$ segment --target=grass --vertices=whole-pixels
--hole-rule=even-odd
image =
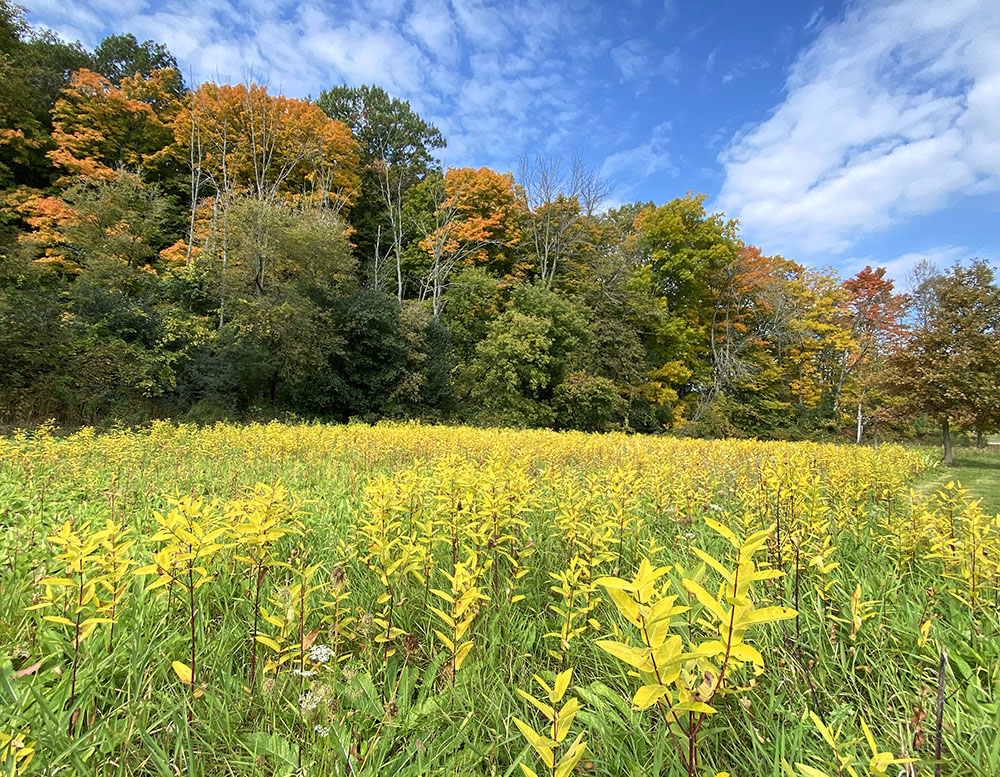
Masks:
[[[983,500],[983,507],[989,515],[1000,513],[1000,445],[988,446],[984,450],[968,447],[956,448],[953,467],[941,467],[930,472],[928,476],[919,480],[918,489],[921,493],[928,493],[951,480],[957,480],[975,496]]]
[[[717,517],[743,534],[761,520],[774,520],[776,490],[755,504],[746,500],[765,468],[782,486],[783,499],[814,506],[818,527],[808,546],[828,535],[839,568],[824,577],[803,563],[798,623],[767,624],[747,639],[765,656],[763,675],[741,674],[742,692],[722,699],[703,730],[702,773],[779,777],[781,757],[836,775],[831,752],[806,713],[814,710],[840,734],[841,751],[855,754],[859,775],[871,773],[858,721],[864,716],[882,749],[919,758],[918,774],[931,775],[937,648],[942,644],[951,655],[943,733],[947,775],[978,776],[1000,760],[1000,716],[995,695],[1000,663],[995,599],[974,620],[948,590],[961,591],[960,581],[942,577],[940,562],[920,556],[901,562],[889,525],[905,506],[909,475],[920,467],[919,452],[803,444],[683,441],[636,437],[400,427],[251,426],[196,429],[158,425],[147,432],[0,442],[0,733],[29,728],[38,751],[26,774],[114,777],[297,775],[520,775],[519,762],[538,768],[538,759],[510,721],[515,715],[538,727],[539,715],[516,691],[534,689],[533,672],[551,681],[561,662],[549,656],[557,623],[549,573],[567,568],[569,527],[598,521],[622,483],[632,483],[621,575],[626,578],[655,541],[657,563],[672,564],[671,589],[696,608],[674,628],[697,630],[698,606],[680,582],[698,572],[697,546],[722,559],[728,548],[702,519]],[[215,580],[199,592],[198,663],[206,685],[188,726],[189,695],[170,668],[188,653],[184,611],[148,589],[151,577],[134,579],[108,656],[104,631],[86,643],[75,707],[69,707],[66,634],[23,609],[39,595],[38,580],[57,572],[45,537],[64,520],[125,520],[137,530],[139,563],[148,564],[154,512],[166,509],[165,495],[196,493],[227,501],[278,478],[301,499],[306,537],[285,536],[273,551],[278,561],[322,563],[321,583],[340,565],[347,569],[347,603],[356,619],[344,672],[299,680],[287,670],[247,691],[249,601],[246,582],[222,553]],[[371,513],[370,485],[383,475],[394,490],[422,476],[425,508],[470,527],[470,501],[482,505],[494,486],[505,496],[526,488],[522,552],[531,571],[516,583],[521,603],[493,596],[493,579],[485,574],[481,586],[492,596],[470,629],[475,646],[452,686],[441,646],[431,630],[441,624],[423,605],[424,589],[415,579],[402,583],[393,623],[414,639],[384,662],[370,621],[383,588],[364,557],[369,546],[357,518]],[[584,705],[572,730],[585,732],[589,748],[575,776],[682,775],[659,714],[630,709],[637,681],[593,642],[625,625],[601,591],[593,614],[603,631],[589,630],[570,644],[574,694]],[[760,604],[791,604],[794,574],[786,544],[784,583],[761,586]],[[290,570],[275,563],[265,578],[266,598],[292,583]],[[995,495],[995,458],[957,470],[984,473],[977,487]],[[446,589],[450,543],[440,543],[431,587]],[[322,706],[300,719],[299,696],[307,690],[322,698]],[[922,488],[957,474],[934,469]],[[579,504],[581,516],[567,523],[557,515]],[[718,575],[705,571],[706,589],[718,584]],[[874,495],[877,483],[892,491],[888,499]],[[614,559],[599,566],[598,574],[613,573]],[[857,612],[851,610],[856,585],[862,589]],[[463,535],[470,548],[483,540]]]

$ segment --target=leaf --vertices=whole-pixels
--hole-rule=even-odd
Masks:
[[[455,621],[451,616],[436,606],[429,605],[429,609],[440,618],[451,628],[455,628]]]
[[[36,663],[17,671],[11,675],[12,679],[16,679],[33,674],[42,666],[42,660]]]
[[[631,581],[627,581],[616,577],[600,577],[594,581],[594,585],[602,586],[608,589],[615,589],[627,592],[634,592],[637,590],[635,585]]]
[[[571,773],[586,751],[588,745],[581,740],[583,735],[581,732],[556,767],[555,773],[555,777],[568,777]]]
[[[628,645],[612,640],[598,640],[596,643],[599,647],[622,661],[638,669],[642,667],[647,662],[649,654],[649,648],[634,648]]]
[[[516,717],[512,717],[513,721],[525,738],[541,758],[544,764],[550,769],[553,767],[554,761],[553,749],[557,743],[550,739],[541,736],[534,731],[534,729]]]
[[[728,540],[733,547],[737,550],[739,550],[741,546],[736,536],[730,529],[719,522],[705,516],[704,521],[708,526]]]
[[[66,625],[75,628],[76,624],[72,621],[64,617],[60,616],[43,616],[43,620],[50,622],[56,623],[62,625]]]
[[[652,706],[660,701],[665,696],[669,693],[669,687],[657,684],[641,686],[635,694],[632,700],[632,706],[637,710],[644,710]]]
[[[474,643],[473,641],[468,641],[464,643],[455,651],[454,666],[455,671],[458,671],[473,647]]]
[[[754,666],[762,668],[764,664],[762,655],[753,647],[744,643],[731,646],[730,652],[731,656],[737,660],[747,663],[752,663]]]
[[[686,712],[694,712],[706,714],[715,714],[716,709],[704,702],[694,701],[689,702],[683,702],[673,705],[670,709],[669,713]]]
[[[818,715],[810,710],[808,714],[822,737],[835,753],[837,750],[837,746],[831,730],[825,725]]]
[[[455,646],[451,639],[444,635],[440,630],[434,629],[434,632],[441,641],[448,649],[450,652],[455,653]]]
[[[711,555],[697,547],[692,547],[692,551],[707,564],[717,571],[731,586],[733,582],[733,577],[732,573]]]
[[[173,670],[183,684],[191,686],[192,682],[192,672],[191,668],[182,662],[178,661],[173,661],[171,665]]]
[[[682,583],[683,587],[693,593],[698,601],[715,616],[718,621],[722,621],[726,619],[726,614],[717,600],[713,597],[698,583],[687,578],[683,578]]]
[[[38,582],[38,585],[45,586],[63,586],[74,587],[76,584],[71,578],[49,577],[48,578],[44,578]]]
[[[550,701],[554,704],[558,703],[563,697],[568,687],[571,680],[573,670],[571,666],[556,677],[553,690],[550,696]]]
[[[321,630],[320,629],[316,629],[303,636],[302,643],[302,650],[308,650],[312,646]]]
[[[280,653],[282,649],[280,645],[272,638],[258,634],[256,637],[256,641],[268,647],[274,651]]]
[[[766,623],[793,618],[797,616],[797,611],[789,607],[777,606],[756,609],[747,613],[744,617],[744,622],[750,624],[757,624]]]
[[[624,590],[616,588],[608,588],[608,593],[616,607],[624,618],[633,625],[637,627],[640,627],[639,614],[639,606]]]
[[[553,707],[542,702],[532,695],[523,690],[518,687],[517,692],[530,703],[540,710],[547,718],[550,722],[554,719],[555,711]]]

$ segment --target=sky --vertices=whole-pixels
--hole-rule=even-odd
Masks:
[[[587,3],[580,0],[373,0],[306,2],[277,0],[22,0],[29,22],[92,48],[106,35],[125,32],[167,44],[190,82],[252,78],[290,96],[313,97],[332,85],[374,83],[404,100],[441,130],[449,144],[441,153],[443,164],[516,171],[522,155],[580,156],[610,184],[609,206],[640,200],[661,204],[688,191],[708,194],[708,210],[739,219],[743,240],[802,263],[852,273],[868,264],[885,266],[902,283],[911,264],[926,257],[941,267],[976,257],[995,263],[1000,256],[1000,0],[769,0],[765,3],[725,0],[700,2],[625,0]]]

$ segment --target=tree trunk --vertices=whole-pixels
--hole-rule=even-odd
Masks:
[[[860,400],[857,407],[857,422],[856,443],[860,445],[862,440],[863,429],[863,425],[862,402]]]
[[[984,449],[984,437],[982,428],[977,427],[976,431],[977,447],[979,449]]]
[[[954,460],[953,457],[952,444],[950,434],[950,429],[949,420],[946,416],[942,421],[942,426],[944,450],[944,464],[947,466],[951,466]]]

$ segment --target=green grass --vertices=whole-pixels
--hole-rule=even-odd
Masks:
[[[952,467],[941,466],[919,481],[918,492],[927,493],[951,480],[957,480],[975,496],[982,499],[983,509],[990,515],[1000,513],[1000,444],[980,450],[973,448],[956,448],[954,463]]]

